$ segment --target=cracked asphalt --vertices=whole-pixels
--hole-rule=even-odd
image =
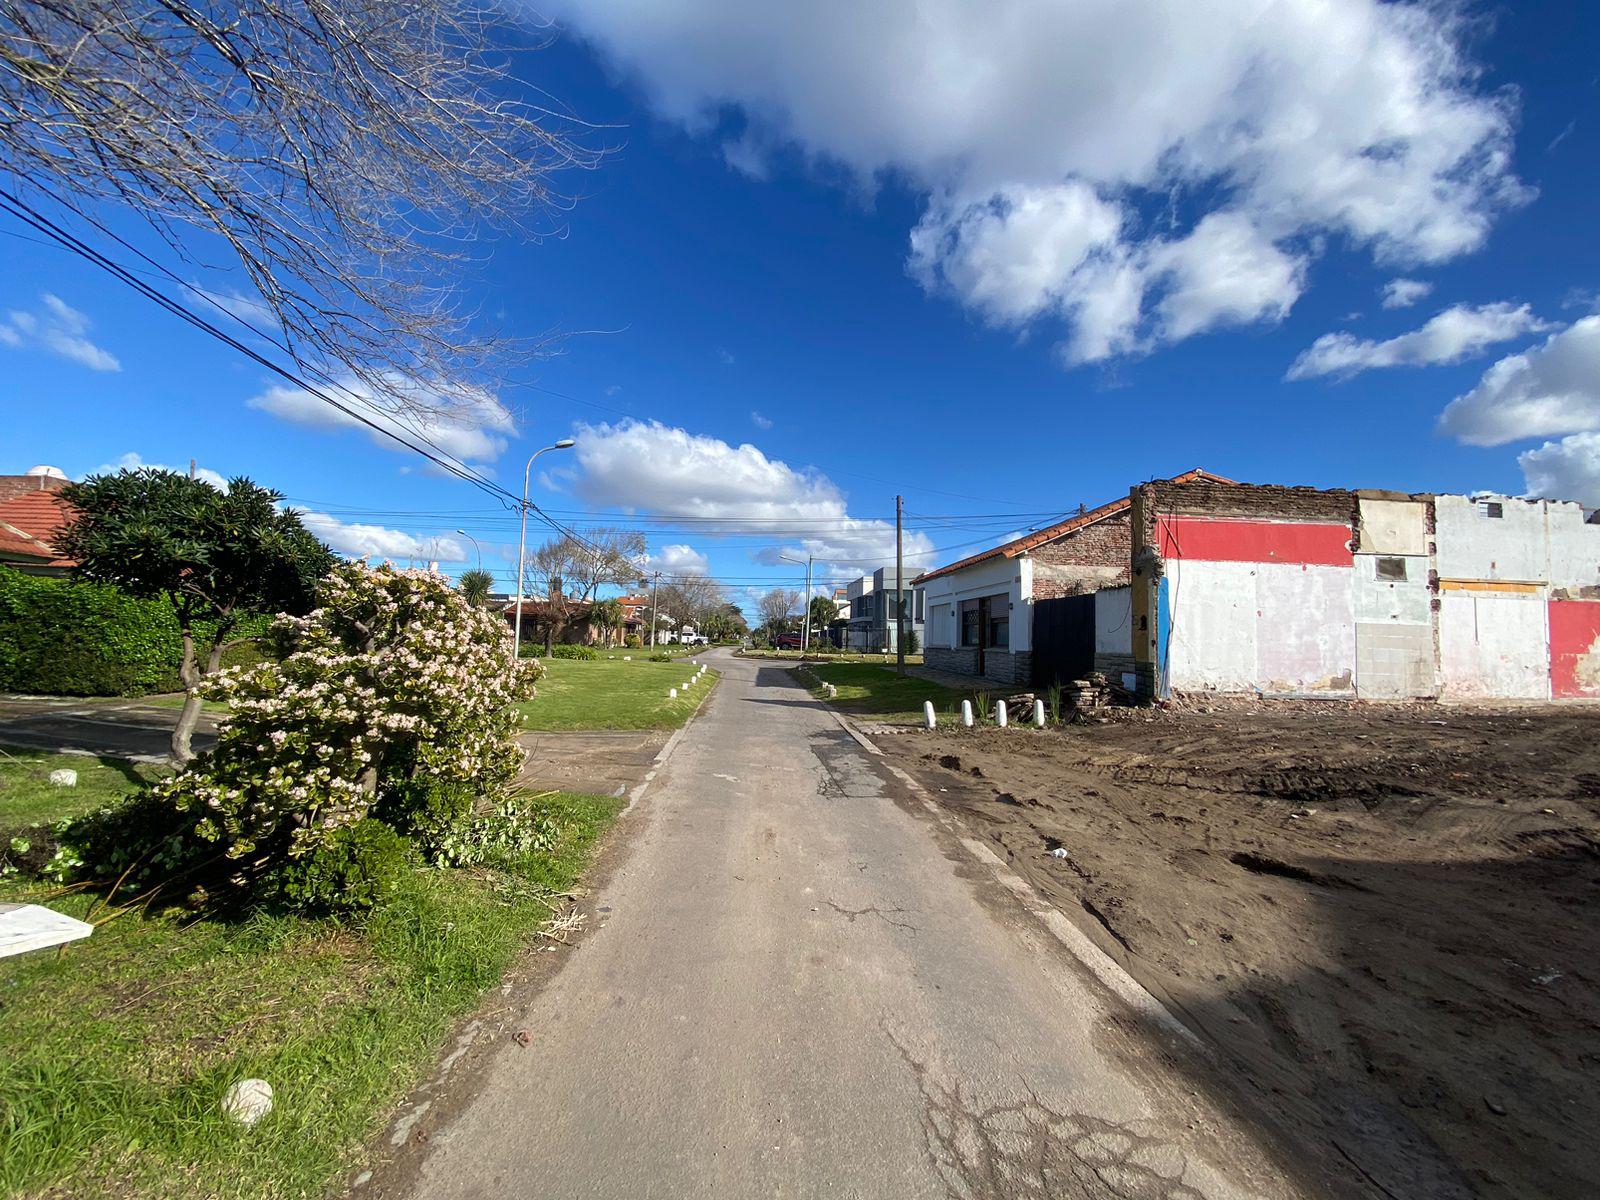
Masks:
[[[1260,1121],[1238,1105],[1219,1110],[1216,1088],[1196,1088],[1194,1051],[1140,1022],[1081,966],[800,687],[775,664],[723,656],[723,682],[624,824],[622,857],[597,899],[600,924],[517,1020],[532,1041],[496,1043],[468,1098],[434,1129],[390,1194],[437,1200],[470,1197],[1037,1197],[1190,1200],[1308,1195],[1289,1183]]]

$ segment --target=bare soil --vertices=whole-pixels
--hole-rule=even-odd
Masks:
[[[878,740],[1026,878],[1213,1044],[1306,1155],[1306,1172],[1336,1186],[1410,1200],[1462,1197],[1589,1198],[1600,1186],[1600,708],[1546,706],[1499,710],[1288,703],[1119,713],[1117,719],[1042,731],[988,729],[889,736]],[[1225,1092],[1239,1082],[1196,1080]]]

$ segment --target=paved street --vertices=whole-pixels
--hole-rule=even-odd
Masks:
[[[1201,1058],[1140,1020],[1071,956],[779,666],[719,655],[724,680],[624,825],[622,859],[596,899],[601,922],[526,1012],[532,1043],[496,1042],[472,1101],[428,1132],[421,1158],[380,1181],[383,1193],[427,1200],[474,1197],[1077,1197],[1168,1198],[1318,1195],[1264,1150],[1255,1121],[1235,1113]]]

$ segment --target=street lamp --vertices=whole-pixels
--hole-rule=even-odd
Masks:
[[[521,506],[516,603],[514,626],[514,645],[513,662],[520,658],[520,637],[523,612],[523,579],[525,564],[526,521],[529,504],[528,495],[532,464],[539,456],[548,451],[571,449],[575,444],[575,439],[565,438],[534,452],[527,460]]]
[[[463,529],[457,529],[456,532],[460,535],[467,537],[474,545],[477,559],[477,568],[481,573],[482,569],[481,548],[473,536]]]
[[[805,565],[807,570],[805,598],[803,604],[803,620],[802,653],[809,652],[809,619],[812,584],[812,570],[813,556],[809,555],[803,564],[799,560],[780,553],[779,559],[796,565]]]

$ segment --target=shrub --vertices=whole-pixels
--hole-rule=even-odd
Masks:
[[[633,633],[628,633],[623,640],[623,644],[625,648],[636,649],[641,648],[642,642],[640,635]]]
[[[520,793],[511,793],[493,804],[487,812],[472,814],[458,824],[438,844],[436,861],[441,865],[462,867],[517,858],[535,851],[549,851],[555,847],[559,831],[554,822],[539,810],[530,797]]]
[[[492,615],[467,603],[442,577],[429,573],[343,563],[322,580],[318,608],[304,618],[280,617],[273,636],[286,653],[282,661],[223,673],[201,684],[201,693],[232,702],[215,747],[156,789],[190,814],[201,837],[221,844],[230,858],[297,855],[366,817],[373,805],[418,777],[467,787],[475,794],[496,793],[512,779],[522,762],[515,702],[532,695],[537,669],[507,662],[509,630]]]
[[[915,654],[919,652],[920,648],[920,642],[917,634],[914,629],[907,628],[905,636],[904,645],[906,654]]]
[[[672,661],[672,656],[665,652],[660,651],[652,653],[649,657],[649,661],[656,662],[668,662]]]
[[[599,652],[593,647],[586,645],[562,643],[554,645],[551,651],[551,658],[586,661],[598,660]]]
[[[413,848],[407,839],[379,820],[367,818],[334,830],[318,843],[279,866],[271,875],[269,892],[285,907],[312,914],[333,915],[370,910],[390,896],[415,861]]]
[[[423,857],[435,865],[443,865],[449,860],[444,848],[471,822],[477,794],[472,788],[462,784],[426,778],[412,781],[389,790],[374,809],[375,816],[409,837]]]
[[[132,599],[113,587],[24,575],[10,568],[0,568],[0,689],[63,695],[135,695],[177,689],[182,647],[177,621],[167,603]]]

